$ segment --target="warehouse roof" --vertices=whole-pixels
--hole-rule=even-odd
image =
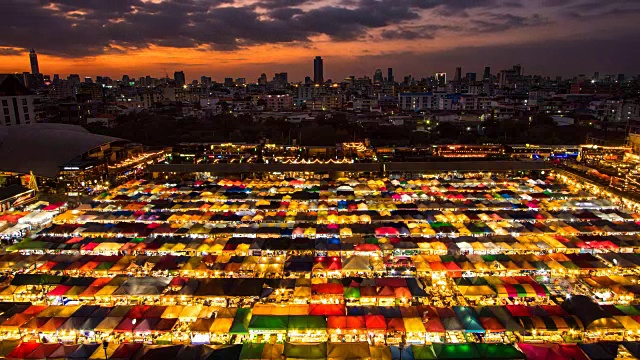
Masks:
[[[31,170],[35,175],[52,178],[57,176],[61,166],[73,159],[97,147],[123,139],[94,134],[77,125],[57,124],[35,124],[31,125],[23,125],[0,128],[0,171],[4,171],[28,174]]]

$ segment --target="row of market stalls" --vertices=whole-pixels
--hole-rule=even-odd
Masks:
[[[328,303],[277,305],[261,302],[250,307],[236,307],[197,305],[123,305],[109,306],[87,305],[36,305],[12,302],[0,303],[0,331],[4,339],[18,339],[48,342],[131,341],[160,344],[173,343],[201,343],[226,344],[242,342],[267,343],[291,341],[304,343],[324,341],[345,342],[367,342],[375,344],[475,343],[556,342],[635,341],[640,339],[640,306],[599,306],[585,296],[574,296],[561,305],[546,305],[532,306],[518,305],[473,307],[469,306],[438,307],[430,306],[348,306]]]
[[[146,255],[182,255],[193,256],[230,254],[242,256],[251,255],[279,256],[284,255],[330,255],[334,256],[353,255],[459,255],[474,254],[478,255],[572,253],[631,253],[640,250],[640,234],[626,235],[554,235],[546,234],[513,236],[509,235],[476,237],[468,236],[432,238],[388,236],[333,236],[316,238],[275,236],[269,237],[258,237],[246,236],[240,228],[232,236],[202,237],[176,236],[174,235],[141,237],[133,235],[121,235],[115,236],[103,233],[95,236],[72,232],[63,236],[57,236],[49,232],[41,232],[38,236],[26,238],[22,241],[7,248],[8,252],[62,254],[116,255],[121,254]]]
[[[134,343],[109,344],[104,350],[101,344],[64,344],[9,341],[1,344],[0,355],[7,359],[101,359],[105,358],[123,360],[158,360],[170,358],[178,360],[212,360],[216,359],[235,360],[281,359],[338,360],[344,359],[383,360],[422,360],[445,359],[450,360],[469,359],[522,360],[550,360],[563,359],[586,360],[619,359],[635,359],[640,357],[639,342],[618,342],[602,344],[518,344],[514,345],[500,344],[449,344],[415,345],[403,347],[395,346],[374,346],[367,343],[340,343],[328,342],[305,344],[292,343],[276,344],[257,344],[249,343],[238,345],[170,345],[154,346]]]
[[[179,184],[148,183],[141,181],[132,181],[101,195],[99,199],[105,202],[112,202],[138,200],[146,202],[168,200],[175,202],[213,202],[224,200],[280,199],[286,197],[296,200],[311,200],[324,199],[332,201],[369,196],[381,198],[390,198],[394,195],[399,195],[393,200],[401,200],[400,196],[407,195],[407,199],[425,197],[482,199],[492,200],[497,199],[517,200],[538,199],[569,199],[593,196],[568,187],[554,183],[552,179],[536,179],[518,178],[477,181],[470,179],[448,183],[434,178],[425,183],[420,179],[404,181],[402,180],[370,179],[356,185],[352,185],[359,180],[310,180],[316,183],[311,186],[294,186],[282,184],[277,185],[264,183],[260,180],[247,179],[234,181],[234,185],[225,184],[224,180],[218,181],[193,182],[189,181]],[[294,178],[293,182],[301,182]]]
[[[566,207],[556,203],[553,208],[542,202],[528,202],[526,206],[519,203],[508,203],[497,206],[487,201],[466,201],[461,204],[442,205],[437,203],[405,204],[381,203],[374,200],[368,205],[363,201],[346,201],[335,206],[324,202],[308,204],[290,201],[263,201],[264,205],[259,202],[223,203],[218,210],[206,203],[195,209],[174,208],[169,209],[158,207],[138,210],[122,210],[132,204],[111,205],[102,209],[87,209],[92,204],[86,204],[57,216],[54,221],[60,224],[77,222],[82,223],[93,222],[102,223],[125,222],[139,222],[143,223],[158,222],[180,223],[233,222],[244,223],[259,222],[268,223],[285,222],[289,223],[311,221],[323,224],[332,223],[344,224],[379,223],[398,221],[425,222],[454,222],[469,223],[475,221],[494,221],[501,220],[513,222],[534,221],[632,221],[638,218],[632,214],[618,209],[610,209],[593,204],[597,209]]]
[[[30,241],[26,240],[21,243],[22,251],[0,255],[0,271],[9,274],[19,269],[24,273],[103,277],[123,274],[141,276],[182,276],[192,278],[215,277],[324,278],[399,276],[439,277],[444,276],[455,278],[459,277],[548,275],[555,276],[573,275],[588,276],[630,275],[637,273],[640,260],[635,253],[602,253],[595,255],[587,253],[548,253],[544,255],[526,254],[511,254],[423,255],[406,246],[388,252],[371,250],[374,244],[356,245],[351,251],[315,250],[300,248],[284,251],[271,248],[257,251],[248,248],[249,243],[228,244],[227,250],[222,251],[217,255],[176,255],[164,253],[153,255],[122,255],[123,251],[107,251],[105,255],[94,255],[71,251],[34,252],[23,248],[34,248],[40,240]],[[97,243],[105,250],[114,243],[108,242]],[[465,243],[457,243],[458,248]],[[239,255],[250,253],[259,255]]]
[[[541,209],[524,211],[509,206],[500,211],[472,210],[460,210],[446,211],[410,209],[384,209],[377,211],[366,211],[341,213],[336,210],[321,210],[302,213],[286,209],[274,211],[258,211],[254,210],[226,211],[218,213],[193,211],[179,213],[131,211],[93,212],[73,210],[58,216],[53,220],[57,225],[80,224],[77,231],[92,234],[97,232],[110,233],[122,233],[135,232],[142,235],[159,234],[196,235],[208,234],[213,236],[225,234],[225,225],[242,226],[247,234],[264,237],[269,235],[292,236],[311,235],[320,237],[333,234],[343,236],[348,233],[364,235],[408,236],[432,237],[444,232],[454,232],[462,236],[515,233],[595,233],[600,232],[633,233],[639,231],[634,217],[621,211],[570,211],[554,212]],[[282,223],[283,228],[278,232],[264,230]],[[100,224],[120,224],[119,228],[109,231],[113,226],[100,226]],[[150,224],[167,224],[171,226],[158,229]],[[210,224],[206,227],[197,226],[193,229],[191,224]],[[537,230],[527,225],[537,223]],[[55,231],[59,232],[72,227],[67,226]],[[315,232],[310,234],[308,228],[314,228]],[[396,229],[384,229],[387,225]],[[596,226],[590,229],[585,226]]]

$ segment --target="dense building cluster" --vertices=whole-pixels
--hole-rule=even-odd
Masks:
[[[205,119],[221,114],[249,114],[255,119],[276,118],[292,123],[312,123],[322,114],[345,112],[352,115],[348,120],[369,126],[407,126],[416,131],[433,131],[438,123],[462,124],[482,136],[482,128],[476,126],[487,119],[499,120],[526,119],[536,114],[547,114],[560,126],[574,125],[624,132],[628,121],[640,118],[640,104],[637,96],[638,78],[618,74],[601,76],[597,72],[590,76],[582,74],[566,79],[525,74],[522,65],[494,72],[488,66],[481,77],[472,72],[463,74],[459,66],[452,77],[441,71],[430,77],[416,78],[410,75],[396,78],[393,68],[375,70],[374,76],[349,76],[342,80],[326,78],[323,59],[319,56],[313,60],[313,77],[309,76],[303,81],[291,81],[286,72],[276,73],[270,81],[264,72],[255,82],[244,78],[225,77],[223,81],[214,81],[209,75],[188,82],[194,76],[181,71],[159,78],[149,76],[134,78],[124,74],[120,80],[102,76],[80,78],[79,74],[71,74],[66,79],[56,74],[52,76],[40,74],[36,53],[31,51],[32,72],[0,78],[4,118],[0,118],[0,126],[54,122],[111,127],[116,126],[118,117],[143,113]]]

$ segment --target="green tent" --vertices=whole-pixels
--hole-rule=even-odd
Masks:
[[[288,321],[288,330],[290,331],[294,330],[298,331],[315,330],[326,330],[327,326],[327,322],[325,316],[289,316]]]
[[[255,360],[262,359],[262,354],[264,349],[265,343],[244,343],[240,355],[240,359],[244,360],[249,359]]]
[[[67,277],[50,275],[46,274],[18,274],[11,280],[11,285],[21,286],[22,285],[54,285],[62,283],[64,280],[68,279]]]
[[[307,360],[314,359],[327,359],[327,343],[285,343],[283,355],[288,359],[303,359]]]
[[[286,332],[288,328],[288,316],[276,316],[256,315],[251,318],[249,325],[249,331],[277,332],[282,331]]]
[[[507,344],[489,344],[483,343],[481,344],[477,344],[475,345],[478,351],[483,359],[495,359],[514,360],[525,359],[524,354],[517,350],[514,346]]]
[[[109,270],[114,264],[114,262],[101,262],[99,265],[94,268],[94,270]]]
[[[518,297],[527,297],[528,295],[527,291],[524,288],[521,284],[512,284],[513,288],[516,290]]]
[[[411,345],[411,349],[413,354],[413,358],[416,360],[426,360],[437,359],[437,358],[431,345]]]
[[[20,242],[16,244],[7,247],[6,252],[13,252],[21,250],[34,250],[45,249],[48,247],[48,243],[40,241],[35,241],[29,238],[25,238]]]
[[[252,308],[238,308],[231,327],[229,331],[230,334],[244,334],[248,333],[249,323],[252,316]]]
[[[347,299],[358,299],[361,297],[360,294],[360,289],[356,287],[345,287],[344,290],[344,298]]]
[[[640,315],[640,310],[633,306],[629,305],[614,305],[617,309],[621,311],[625,314],[629,316],[635,316]]]
[[[448,359],[452,360],[463,359],[480,359],[480,354],[476,348],[475,344],[471,343],[459,344],[451,344],[435,343],[431,345],[438,359]]]
[[[376,244],[377,246],[378,242],[378,239],[375,237],[368,237],[366,238],[365,239],[365,243],[370,244]]]

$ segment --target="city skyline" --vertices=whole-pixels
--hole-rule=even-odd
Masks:
[[[397,79],[409,74],[419,78],[441,72],[453,74],[455,67],[461,66],[464,72],[480,72],[488,65],[497,70],[522,62],[527,73],[552,76],[594,72],[640,74],[634,59],[640,56],[640,40],[635,36],[640,26],[633,20],[640,10],[640,3],[625,0],[595,3],[584,0],[542,1],[536,3],[517,1],[380,1],[230,0],[210,2],[172,1],[77,2],[69,0],[57,0],[45,3],[38,2],[4,1],[0,8],[7,31],[0,35],[0,73],[27,72],[30,66],[27,55],[32,47],[38,52],[40,71],[45,74],[62,74],[78,73],[84,76],[162,76],[165,72],[184,71],[188,82],[205,74],[219,80],[228,77],[258,78],[263,71],[269,74],[286,71],[294,82],[313,75],[311,60],[316,56],[324,58],[324,79],[340,80],[349,75],[372,76],[375,69],[394,68]],[[46,36],[28,29],[45,25],[49,31]]]

